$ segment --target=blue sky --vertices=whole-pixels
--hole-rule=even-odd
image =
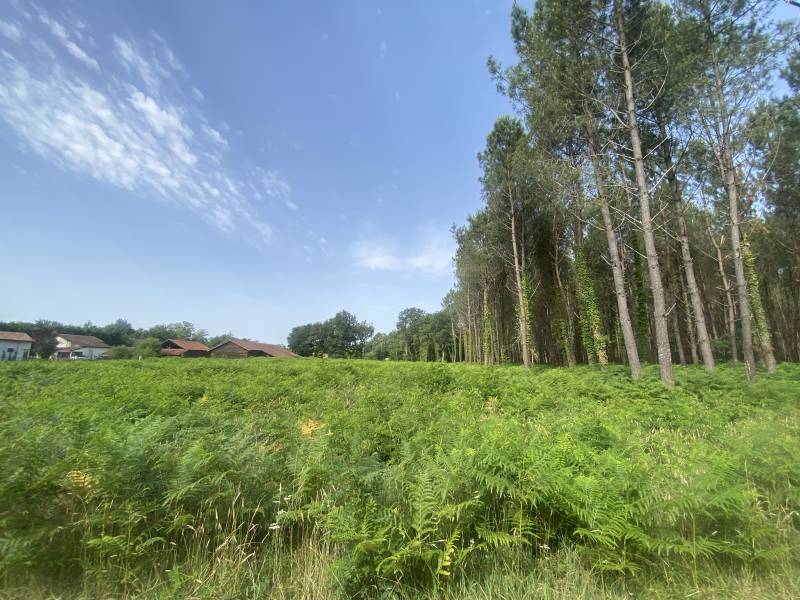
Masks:
[[[215,333],[228,331],[265,341],[282,342],[293,325],[327,318],[344,307],[384,331],[393,328],[398,311],[411,305],[434,311],[452,283],[450,227],[481,205],[476,157],[495,118],[510,109],[489,78],[485,65],[489,53],[508,63],[513,53],[508,30],[511,2],[256,2],[130,1],[38,4],[5,0],[0,5],[0,202],[5,256],[0,262],[0,320],[50,319],[103,324],[122,316],[138,327],[186,319]]]

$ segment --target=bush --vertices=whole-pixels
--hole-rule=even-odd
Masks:
[[[113,346],[109,352],[110,358],[115,359],[128,359],[132,358],[133,354],[133,349],[129,346]]]
[[[138,341],[132,349],[132,354],[133,358],[144,358],[160,356],[161,348],[161,342],[156,338],[145,338]]]

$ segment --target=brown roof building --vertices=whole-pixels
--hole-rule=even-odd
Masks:
[[[31,357],[31,346],[34,341],[27,333],[0,331],[0,361],[17,360],[25,360]]]
[[[94,336],[73,334],[57,333],[56,338],[57,345],[54,355],[56,359],[97,359],[107,352],[110,346],[100,339]]]
[[[210,349],[209,356],[214,357],[237,358],[254,357],[297,358],[300,356],[282,346],[232,338]]]
[[[199,357],[208,355],[210,349],[204,344],[197,341],[173,339],[166,339],[162,344],[161,356]]]
[[[22,332],[14,332],[0,331],[0,341],[27,342],[34,342],[33,338],[26,333]]]

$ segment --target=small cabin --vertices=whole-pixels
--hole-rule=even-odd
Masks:
[[[21,360],[25,360],[31,357],[31,346],[34,341],[27,333],[19,332],[12,332],[0,331],[0,361]]]
[[[232,338],[210,349],[209,356],[220,358],[272,357],[279,358],[297,358],[300,356],[282,346]]]
[[[167,339],[161,343],[161,355],[164,356],[198,357],[208,356],[209,352],[209,348],[204,344],[198,341],[174,339]]]

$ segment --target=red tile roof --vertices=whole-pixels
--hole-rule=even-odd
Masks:
[[[286,348],[278,345],[262,343],[232,338],[215,347],[215,348],[229,342],[233,343],[248,351],[261,351],[272,357],[295,358],[300,357]]]
[[[33,338],[30,337],[27,333],[21,332],[12,332],[0,331],[0,340],[8,341],[27,342],[34,342]]]
[[[174,339],[169,339],[164,342],[170,342],[176,345],[185,350],[191,350],[208,351],[209,349],[206,345],[202,343],[197,341]]]

